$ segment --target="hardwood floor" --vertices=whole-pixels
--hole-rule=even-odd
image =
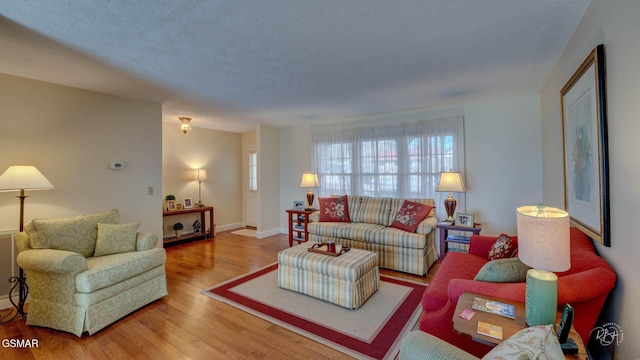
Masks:
[[[0,326],[0,339],[37,339],[39,347],[31,348],[11,348],[0,345],[0,359],[150,359],[346,359],[350,357],[309,339],[201,294],[202,290],[277,261],[277,253],[288,246],[286,235],[276,235],[268,238],[258,239],[236,235],[228,231],[219,233],[213,241],[199,241],[168,247],[166,269],[169,295],[131,314],[91,336],[86,333],[80,338],[68,333],[38,327],[26,326],[22,319]],[[428,283],[437,269],[438,262],[430,270],[428,276],[422,277],[381,269],[382,274]]]

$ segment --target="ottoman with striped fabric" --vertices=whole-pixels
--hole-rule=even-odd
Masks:
[[[278,255],[278,283],[279,287],[301,293],[351,309],[358,309],[379,287],[380,280],[378,264],[378,258],[377,253],[363,250],[353,249],[342,255],[336,257],[307,251],[315,243],[307,242],[281,251]]]

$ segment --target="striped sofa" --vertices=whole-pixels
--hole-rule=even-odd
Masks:
[[[340,222],[319,222],[320,215],[317,211],[310,215],[311,222],[308,227],[310,241],[322,243],[332,240],[339,244],[352,248],[372,251],[378,253],[379,267],[424,276],[430,267],[439,257],[435,246],[435,232],[437,221],[434,208],[426,219],[422,221],[414,233],[412,233],[389,226],[394,220],[405,199],[387,198],[378,198],[365,196],[349,195],[347,198],[350,223]],[[434,199],[406,199],[416,202],[434,206]]]

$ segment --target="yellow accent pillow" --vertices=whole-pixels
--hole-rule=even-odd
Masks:
[[[95,257],[114,254],[130,252],[136,251],[136,246],[137,230],[140,224],[141,223],[121,224],[115,224],[97,223],[98,231],[96,246],[94,254]]]

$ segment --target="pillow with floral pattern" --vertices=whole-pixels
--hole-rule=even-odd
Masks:
[[[488,260],[494,260],[513,257],[512,256],[517,249],[514,243],[510,237],[505,234],[501,234],[494,243],[489,251],[488,256]]]
[[[347,195],[339,197],[323,198],[319,198],[320,216],[319,222],[351,222],[349,214],[348,207]]]
[[[390,226],[396,228],[410,232],[415,232],[418,226],[428,215],[434,207],[430,205],[418,203],[407,200],[406,199],[396,215],[395,219]]]

